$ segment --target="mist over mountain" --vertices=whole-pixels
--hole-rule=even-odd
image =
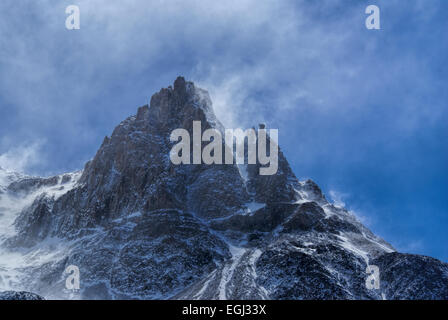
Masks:
[[[371,233],[349,210],[328,201],[317,184],[311,180],[299,181],[280,149],[278,159],[278,172],[271,176],[259,175],[260,164],[244,165],[173,165],[169,156],[173,143],[169,136],[174,129],[183,128],[191,133],[193,121],[201,121],[202,130],[213,128],[221,131],[225,128],[216,117],[208,92],[179,76],[173,84],[153,95],[150,104],[139,108],[136,115],[124,119],[104,141],[94,157],[81,171],[45,178],[28,176],[0,169],[0,290],[30,291],[49,299],[407,299],[448,299],[448,265],[430,257],[398,253],[389,243]],[[71,265],[80,267],[81,289],[74,292],[65,288],[66,268]],[[379,267],[380,285],[377,290],[366,287],[367,269],[371,264]]]

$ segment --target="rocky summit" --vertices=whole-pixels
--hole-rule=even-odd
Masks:
[[[153,95],[150,104],[139,108],[136,115],[128,118],[116,127],[110,137],[106,137],[95,156],[81,171],[48,178],[30,177],[0,169],[0,290],[32,291],[48,299],[448,299],[448,264],[429,257],[399,253],[389,244],[372,233],[349,211],[328,201],[318,186],[311,180],[299,182],[280,149],[277,174],[269,176],[259,176],[260,164],[242,165],[173,165],[168,154],[175,143],[169,140],[173,129],[184,128],[191,133],[193,121],[201,121],[202,130],[213,128],[221,131],[225,129],[216,117],[208,92],[179,76],[174,84]],[[78,266],[80,274],[80,290],[66,289],[67,266]],[[377,266],[379,271],[378,287],[371,288],[366,283],[368,266]]]

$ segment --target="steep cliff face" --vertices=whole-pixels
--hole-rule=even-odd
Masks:
[[[168,156],[174,143],[169,140],[173,129],[183,128],[192,133],[192,121],[201,121],[203,131],[211,127],[223,132],[223,126],[215,117],[208,93],[179,77],[172,87],[163,89],[152,97],[150,105],[139,108],[137,114],[123,121],[103,143],[95,156],[81,172],[44,179],[11,175],[0,184],[0,208],[13,198],[23,204],[14,208],[6,206],[9,225],[15,220],[14,225],[0,240],[0,257],[16,254],[17,264],[0,264],[0,287],[34,291],[48,298],[211,299],[379,299],[448,298],[448,265],[434,259],[397,253],[390,245],[370,232],[349,212],[328,202],[314,181],[298,181],[283,154],[279,151],[278,170],[275,175],[263,176],[259,174],[260,165],[174,165]],[[78,266],[81,273],[81,290],[75,293],[66,291],[64,270],[70,265]],[[372,290],[366,288],[366,267],[371,264],[380,266],[381,288]],[[429,266],[424,273],[419,269],[422,264]],[[399,281],[402,271],[408,282]]]

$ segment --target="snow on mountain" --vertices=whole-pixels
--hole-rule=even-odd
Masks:
[[[0,194],[5,192],[7,187],[13,182],[23,178],[23,175],[19,173],[9,171],[0,167]]]
[[[117,126],[110,137],[106,137],[95,156],[80,172],[49,178],[33,178],[0,172],[0,290],[32,291],[50,299],[92,298],[115,299],[448,299],[448,265],[435,259],[399,253],[389,244],[372,233],[350,212],[327,201],[319,187],[312,180],[298,181],[280,149],[277,174],[270,176],[259,176],[260,165],[173,165],[168,156],[173,143],[169,139],[171,131],[181,127],[192,133],[192,121],[202,121],[202,129],[215,128],[222,131],[223,127],[214,114],[210,97],[206,91],[179,77],[173,85],[153,95],[150,105],[139,108],[136,115],[130,117]],[[78,266],[81,273],[81,291],[74,293],[66,290],[64,270],[70,265]],[[380,269],[381,285],[379,290],[366,288],[367,265],[377,265]]]

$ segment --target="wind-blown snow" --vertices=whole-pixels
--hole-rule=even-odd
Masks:
[[[340,243],[341,246],[357,255],[363,259],[368,266],[369,262],[368,252],[367,254],[367,252],[360,249],[356,246],[352,244],[350,240],[346,237],[342,235],[337,235],[337,237],[341,240]]]
[[[12,183],[26,178],[30,178],[17,173],[0,170],[0,202],[0,291],[17,290],[21,289],[20,281],[21,273],[19,270],[30,266],[41,265],[52,260],[63,252],[62,243],[58,240],[53,241],[49,239],[38,248],[23,252],[21,251],[11,252],[1,244],[7,239],[15,235],[16,231],[14,227],[14,222],[18,215],[26,208],[31,205],[36,198],[40,195],[45,194],[56,199],[75,187],[77,182],[81,176],[82,172],[77,172],[68,174],[72,179],[66,183],[62,183],[62,176],[58,176],[58,183],[50,187],[47,186],[36,189],[27,194],[10,192],[6,188]]]
[[[232,255],[231,263],[225,266],[222,271],[221,277],[221,281],[218,289],[219,291],[219,300],[227,300],[227,285],[231,280],[236,267],[243,256],[246,253],[247,249],[233,246],[229,244],[229,248]]]

